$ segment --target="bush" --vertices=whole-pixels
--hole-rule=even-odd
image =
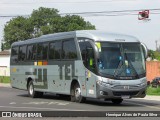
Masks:
[[[0,83],[10,83],[10,77],[8,76],[0,76]]]

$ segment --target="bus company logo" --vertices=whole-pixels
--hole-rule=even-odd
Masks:
[[[129,89],[129,86],[125,86],[122,88],[126,89]]]
[[[11,117],[11,112],[2,112],[2,117]]]

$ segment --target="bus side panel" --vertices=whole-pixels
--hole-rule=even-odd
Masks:
[[[86,97],[87,94],[86,93],[87,88],[86,85],[86,70],[84,69],[86,69],[84,65],[83,66],[83,61],[81,60],[77,61],[75,61],[75,76],[78,76],[78,81],[80,85],[81,89],[81,92],[82,96]]]
[[[47,72],[48,76],[47,75],[48,79],[47,77],[48,81],[48,89],[49,87],[48,91],[51,92],[57,93],[65,91],[64,90],[63,82],[60,78],[60,72],[59,74],[60,69],[58,65],[60,63],[57,63],[57,65],[48,65],[47,69],[48,67],[48,72],[47,70],[48,74]]]
[[[27,82],[25,76],[25,74],[26,66],[11,66],[10,70],[11,69],[10,73],[11,75],[11,86],[15,88],[22,89],[26,90],[27,88],[26,89]]]

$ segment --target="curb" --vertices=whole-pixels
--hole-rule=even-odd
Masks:
[[[156,96],[152,95],[154,96],[150,95],[146,95],[146,97],[142,98],[135,98],[138,99],[142,99],[140,100],[144,99],[143,100],[156,101],[160,101],[160,96]]]

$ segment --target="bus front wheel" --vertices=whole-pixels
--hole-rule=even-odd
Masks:
[[[112,103],[117,104],[121,104],[123,100],[124,99],[112,99],[112,101],[111,99]]]
[[[34,88],[33,81],[30,81],[28,85],[28,93],[30,97],[34,98],[38,97],[42,97],[43,96],[43,92],[40,92],[34,91]]]
[[[73,88],[72,90],[71,101],[74,102],[79,102],[80,103],[85,102],[86,98],[81,95],[81,89],[78,83],[76,83]]]

